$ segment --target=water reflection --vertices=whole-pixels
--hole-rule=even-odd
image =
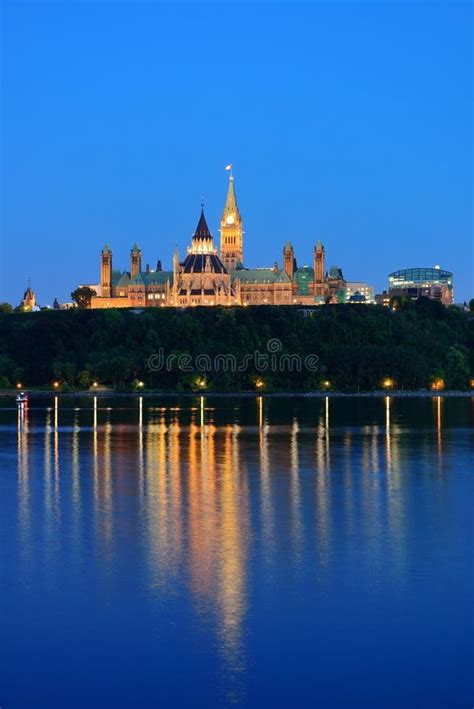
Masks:
[[[282,556],[289,559],[290,573],[310,575],[315,586],[329,583],[335,558],[356,553],[360,567],[375,586],[390,575],[400,589],[409,577],[406,474],[403,466],[407,433],[398,416],[399,402],[388,396],[377,401],[371,416],[360,416],[356,425],[341,424],[341,411],[330,397],[308,403],[302,414],[285,415],[284,422],[272,420],[270,401],[260,396],[250,403],[246,422],[242,414],[223,415],[216,404],[202,396],[188,405],[152,407],[142,396],[122,415],[96,398],[85,407],[68,407],[55,396],[51,407],[35,414],[36,435],[42,451],[36,459],[42,507],[36,537],[32,530],[32,511],[39,503],[31,497],[30,428],[28,409],[19,409],[17,415],[17,450],[18,534],[26,561],[39,552],[50,567],[59,561],[64,529],[71,543],[75,565],[90,552],[111,588],[119,585],[120,567],[116,560],[124,555],[134,558],[136,576],[152,604],[187,597],[200,624],[213,633],[221,664],[222,702],[238,702],[246,693],[244,677],[249,664],[246,631],[255,567],[266,572],[258,577],[264,593],[268,579],[277,573]],[[417,448],[436,455],[441,470],[445,435],[442,425],[444,400],[433,397],[434,414],[431,428],[418,434]]]
[[[18,495],[18,519],[19,535],[24,561],[29,561],[30,551],[30,536],[31,532],[30,525],[30,487],[28,422],[28,405],[22,405],[18,407],[17,416],[17,473]]]
[[[438,462],[440,462],[441,453],[442,453],[442,396],[434,397],[434,401],[436,409],[436,418],[437,440]]]
[[[263,396],[259,396],[257,400],[259,428],[259,439],[258,443],[260,476],[261,502],[262,536],[262,541],[265,552],[265,563],[270,564],[272,560],[273,546],[273,526],[272,493],[270,469],[269,446],[269,426],[265,417]]]

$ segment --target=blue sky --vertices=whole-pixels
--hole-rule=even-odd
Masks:
[[[387,285],[387,273],[398,268],[437,264],[454,271],[456,301],[474,296],[472,245],[472,9],[468,3],[385,2],[311,3],[233,3],[83,2],[6,2],[3,6],[3,193],[1,299],[18,304],[29,276],[41,305],[67,299],[77,283],[98,282],[100,249],[107,240],[112,246],[115,267],[128,268],[130,247],[138,240],[145,260],[153,266],[159,257],[168,268],[175,244],[183,255],[198,219],[201,193],[205,196],[207,220],[216,240],[228,179],[223,166],[233,161],[238,199],[244,221],[246,266],[264,266],[280,260],[284,241],[292,239],[299,265],[311,262],[313,246],[319,238],[325,243],[328,265],[341,265],[347,280],[367,280],[380,290]]]

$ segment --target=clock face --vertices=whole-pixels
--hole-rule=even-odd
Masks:
[[[229,215],[228,217],[227,215],[226,222],[229,226],[230,225],[234,223],[234,217],[233,215]]]

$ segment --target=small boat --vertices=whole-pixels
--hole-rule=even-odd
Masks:
[[[20,392],[16,397],[16,401],[18,405],[23,405],[28,403],[28,395],[24,392]]]

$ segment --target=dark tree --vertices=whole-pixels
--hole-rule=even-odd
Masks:
[[[97,295],[96,291],[87,286],[83,286],[74,290],[71,294],[71,298],[77,305],[81,309],[85,309],[90,307],[91,299],[93,296]]]

